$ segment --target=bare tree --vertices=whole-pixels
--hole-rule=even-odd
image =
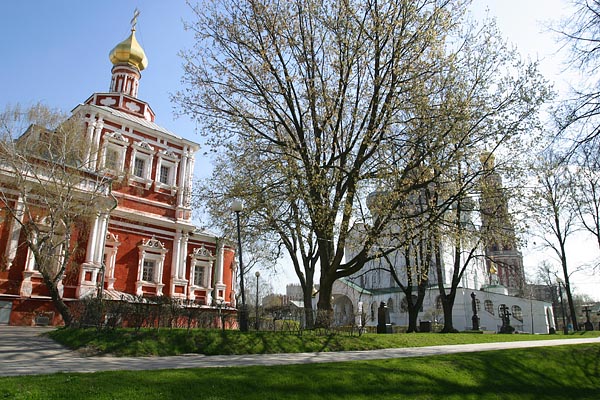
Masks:
[[[598,152],[598,147],[593,143],[587,143],[579,147],[579,148],[572,159],[575,163],[574,167],[572,199],[575,205],[581,226],[590,234],[594,237],[600,250],[600,156]]]
[[[444,316],[444,326],[441,332],[446,333],[456,332],[453,323],[453,312],[457,291],[469,266],[471,266],[477,257],[482,257],[482,233],[474,224],[472,215],[475,211],[475,201],[466,193],[457,197],[449,210],[445,212],[437,224],[435,241],[434,258],[439,294]],[[445,270],[444,252],[449,252],[449,257],[445,257],[450,261],[449,269]],[[460,174],[459,167],[459,181],[465,177]],[[448,271],[451,276],[445,276]],[[449,282],[449,287],[445,282]]]
[[[572,201],[573,176],[564,162],[563,157],[553,153],[548,153],[539,158],[532,168],[537,183],[531,192],[528,204],[534,225],[534,233],[539,239],[543,246],[552,250],[560,262],[569,308],[574,329],[578,329],[570,281],[570,270],[566,246],[567,241],[577,229],[577,210]]]
[[[534,128],[537,109],[549,94],[534,65],[523,65],[499,38],[493,22],[477,29],[464,19],[468,1],[435,0],[333,1],[297,0],[285,3],[262,0],[244,2],[221,0],[193,8],[197,20],[190,26],[198,40],[194,49],[185,53],[187,90],[175,95],[182,111],[193,115],[202,123],[210,143],[223,155],[210,182],[217,198],[243,197],[254,225],[268,231],[287,251],[309,300],[317,266],[320,273],[319,310],[330,311],[333,282],[361,270],[367,261],[380,256],[374,248],[397,218],[406,199],[438,177],[468,147],[481,150],[489,146],[493,149]],[[373,217],[365,205],[367,195],[382,185],[386,188],[385,211]],[[348,243],[357,224],[365,235],[360,243]],[[416,180],[414,171],[435,171]],[[344,255],[348,245],[355,246],[352,258]]]
[[[404,294],[406,309],[408,313],[408,333],[417,332],[417,322],[419,311],[421,310],[426,290],[430,282],[431,273],[434,272],[433,263],[435,243],[435,234],[426,222],[430,208],[429,204],[431,197],[428,188],[424,188],[420,193],[409,200],[402,213],[406,218],[398,219],[398,226],[394,226],[394,231],[389,239],[393,242],[385,246],[394,249],[393,253],[382,250],[382,258],[385,262],[385,269],[389,271],[393,280],[400,288]]]
[[[63,280],[77,279],[77,265],[82,259],[89,219],[97,213],[110,208],[115,202],[110,196],[110,180],[88,169],[87,164],[90,158],[90,146],[82,138],[84,132],[81,118],[75,117],[66,119],[64,115],[39,105],[23,111],[18,107],[7,109],[0,117],[1,136],[0,141],[0,203],[10,222],[10,240],[4,261],[6,269],[11,267],[18,247],[22,244],[28,248],[29,255],[26,261],[23,283],[21,289],[22,295],[30,295],[33,289],[32,277],[40,275],[55,306],[68,326],[72,320],[71,312],[63,300]]]
[[[588,77],[574,87],[571,98],[565,101],[557,114],[557,118],[561,132],[574,132],[574,148],[586,143],[596,143],[597,147],[600,131],[600,125],[597,118],[600,113],[600,94],[597,75],[600,52],[600,0],[571,0],[573,12],[556,30],[561,36],[563,42],[571,51],[571,66],[580,71],[582,76]]]

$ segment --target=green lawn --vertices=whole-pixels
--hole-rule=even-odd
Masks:
[[[510,335],[469,333],[449,334],[430,333],[381,335],[373,334],[365,334],[359,337],[346,334],[320,334],[306,330],[302,335],[278,332],[254,332],[242,333],[238,331],[203,330],[167,329],[156,330],[146,329],[137,333],[132,330],[122,329],[114,331],[98,331],[94,329],[60,329],[49,333],[53,339],[73,349],[80,349],[88,354],[104,354],[108,353],[119,356],[160,356],[196,353],[209,355],[226,354],[253,354],[363,350],[441,345],[531,340],[548,340],[561,338],[600,337],[599,331],[573,333],[568,335],[540,335],[518,334]]]
[[[474,353],[378,361],[263,367],[191,369],[184,370],[107,372],[88,374],[65,373],[50,375],[0,378],[0,398],[19,399],[127,399],[131,400],[222,399],[449,399],[600,399],[600,345],[575,345],[554,347]]]

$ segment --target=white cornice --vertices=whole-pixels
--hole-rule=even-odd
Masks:
[[[169,210],[175,211],[178,207],[170,205],[169,204],[147,199],[142,197],[130,195],[120,192],[116,190],[113,190],[112,195],[117,198],[121,198],[140,203],[141,204],[145,204]]]
[[[200,145],[197,143],[184,138],[169,131],[165,128],[153,122],[147,121],[140,117],[133,116],[106,106],[100,106],[88,104],[80,104],[72,110],[72,113],[82,112],[86,109],[89,109],[91,113],[96,112],[101,114],[106,118],[118,121],[120,124],[128,126],[135,126],[136,129],[149,135],[159,137],[174,142],[178,142],[182,145],[191,147],[193,152],[199,151]]]
[[[119,205],[116,209],[111,212],[111,217],[123,218],[129,220],[163,227],[173,229],[181,229],[187,232],[192,232],[197,228],[192,222],[178,221],[174,219],[165,217],[135,209],[126,208]]]

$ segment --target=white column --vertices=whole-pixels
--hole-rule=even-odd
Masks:
[[[173,252],[171,270],[172,270],[171,275],[173,279],[179,279],[181,274],[180,271],[180,250],[182,237],[181,230],[177,229],[175,235],[173,245]]]
[[[95,119],[95,115],[91,115],[87,122],[86,136],[85,138],[87,146],[85,160],[84,164],[86,167],[90,165],[92,154],[93,132],[95,128],[96,123]]]
[[[100,142],[102,131],[104,125],[103,118],[99,117],[98,121],[96,122],[93,139],[92,148],[94,153],[90,162],[90,166],[93,170],[96,168],[97,158]]]
[[[184,192],[185,196],[184,197],[184,206],[189,208],[190,204],[190,200],[192,189],[193,177],[193,173],[195,161],[194,155],[190,151],[188,159],[188,165],[186,169],[187,171],[186,189]]]
[[[156,293],[158,297],[164,295],[162,291],[164,286],[163,281],[164,262],[165,258],[165,253],[162,253],[161,256],[160,261],[158,265],[157,282],[157,289]]]
[[[179,171],[178,182],[177,184],[179,188],[178,192],[178,196],[177,205],[179,207],[183,206],[185,189],[187,182],[187,172],[188,150],[188,146],[184,146],[182,154],[183,155],[180,163],[179,164]]]
[[[9,226],[9,237],[5,253],[6,263],[6,270],[10,269],[13,261],[16,256],[17,249],[18,247],[18,243],[21,231],[24,212],[23,211],[24,207],[24,203],[20,195],[16,202],[15,206],[14,215],[10,217],[11,219]]]
[[[114,278],[116,260],[117,248],[116,246],[111,247],[107,255],[106,275],[107,275],[106,279],[108,283],[107,289],[114,289],[115,276]]]
[[[187,247],[188,243],[189,235],[188,233],[184,233],[182,236],[180,251],[180,266],[179,273],[180,271],[179,278],[183,280],[184,280],[187,274],[186,275],[187,253]]]
[[[98,216],[97,231],[95,237],[96,241],[93,260],[93,263],[97,265],[101,265],[105,250],[104,248],[108,225],[108,221],[109,217],[107,213],[103,213]]]
[[[86,264],[93,264],[96,250],[97,236],[99,221],[99,214],[96,214],[94,221],[90,229],[88,240],[88,244],[86,254]]]
[[[30,249],[28,249],[28,252],[25,267],[25,272],[29,272],[34,271],[35,263],[35,259],[34,252]],[[31,232],[31,236],[30,241],[35,244],[36,247],[37,245],[37,233],[35,230]]]
[[[216,262],[216,269],[215,273],[217,280],[217,284],[223,284],[223,278],[224,250],[224,244],[222,239],[218,243],[216,251],[217,252],[216,257],[217,257]]]
[[[192,301],[194,301],[196,296],[195,295],[195,291],[193,290],[194,282],[194,275],[195,271],[196,259],[195,257],[192,257],[191,265],[191,269],[190,276],[188,284],[188,299]]]

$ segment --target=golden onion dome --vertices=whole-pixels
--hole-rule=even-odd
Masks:
[[[120,64],[128,64],[135,67],[140,71],[141,71],[147,67],[148,63],[145,53],[143,49],[135,38],[135,29],[132,29],[129,37],[114,47],[109,54],[110,61],[115,65]]]

